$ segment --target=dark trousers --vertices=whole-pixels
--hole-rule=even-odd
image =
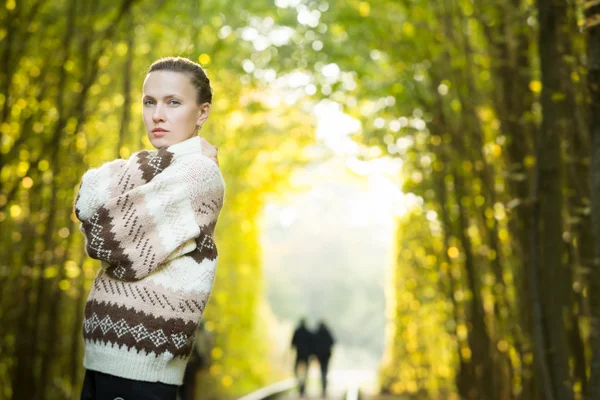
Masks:
[[[327,379],[328,367],[330,356],[318,356],[318,361],[320,365],[321,374],[322,386],[322,392],[324,396],[326,393],[327,383]]]
[[[301,356],[296,358],[295,366],[294,369],[295,375],[297,379],[299,388],[299,393],[300,397],[303,397],[305,392],[306,377],[307,377],[309,362],[309,357],[307,356],[305,357]]]
[[[147,382],[128,379],[114,376],[90,370],[86,370],[81,396],[81,400],[176,400],[178,386],[157,382]]]

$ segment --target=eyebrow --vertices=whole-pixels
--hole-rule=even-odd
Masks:
[[[183,97],[177,94],[171,94],[163,96],[163,98],[169,98],[176,97],[180,98]],[[149,95],[144,95],[143,98],[144,99],[148,98],[151,99],[156,99],[153,96]]]

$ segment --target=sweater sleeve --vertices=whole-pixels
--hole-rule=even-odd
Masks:
[[[76,197],[74,207],[77,218],[81,221],[87,220],[110,198],[110,189],[113,183],[113,177],[126,165],[126,160],[122,159],[117,159],[106,163],[97,168],[90,169],[82,176],[80,185]]]
[[[169,153],[143,150],[135,153],[129,159],[119,159],[105,163],[99,167],[88,170],[82,177],[80,186],[75,201],[75,212],[78,219],[83,222],[87,220],[102,206],[110,199],[149,181],[159,173],[172,161]]]
[[[168,168],[148,182],[109,200],[90,218],[82,224],[83,231],[87,239],[86,249],[90,257],[104,261],[109,264],[105,271],[112,277],[121,280],[132,281],[142,279],[165,262],[194,250],[197,246],[194,239],[199,236],[198,215],[203,212],[194,205],[205,203],[203,197],[213,184],[204,178],[197,164],[182,163]]]

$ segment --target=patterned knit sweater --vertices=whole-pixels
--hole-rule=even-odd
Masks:
[[[212,289],[218,253],[212,236],[223,203],[224,183],[216,162],[203,155],[200,137],[194,137],[185,141],[157,151],[139,151],[126,160],[120,158],[84,173],[75,202],[75,211],[86,239],[86,250],[90,257],[100,260],[102,267],[95,279],[86,304],[83,331],[85,343],[84,367],[88,369],[130,379],[180,385],[194,340],[196,329]]]

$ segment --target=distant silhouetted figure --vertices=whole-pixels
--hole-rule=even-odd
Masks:
[[[296,358],[294,368],[294,372],[298,381],[300,397],[303,397],[305,390],[306,379],[309,363],[309,358],[312,352],[312,333],[306,328],[304,319],[301,319],[298,326],[294,332],[291,345],[296,349]]]
[[[323,321],[321,321],[316,332],[313,335],[313,353],[317,358],[320,365],[321,372],[322,388],[323,397],[326,397],[327,378],[328,366],[333,346],[335,341],[331,333]]]

